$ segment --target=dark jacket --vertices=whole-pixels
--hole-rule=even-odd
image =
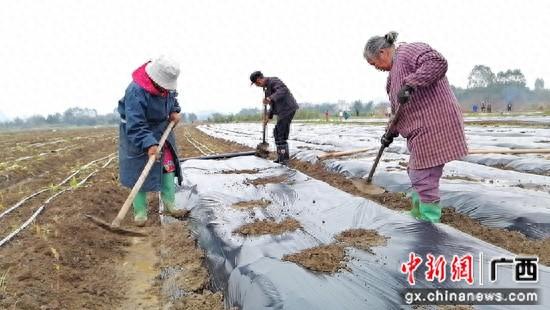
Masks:
[[[148,160],[147,149],[151,146],[159,143],[161,137],[168,124],[168,117],[171,112],[180,112],[180,107],[174,93],[170,93],[166,96],[157,96],[148,92],[133,81],[126,90],[124,98],[119,101],[118,108],[121,119],[119,134],[119,171],[121,184],[130,188],[134,186]],[[155,162],[140,191],[160,191],[162,171],[162,166],[160,162]],[[178,159],[174,133],[173,132],[168,136],[167,140],[175,156],[174,161],[176,168],[176,175],[180,185],[182,180],[181,170]]]
[[[288,116],[295,112],[299,107],[295,99],[290,91],[287,87],[279,78],[275,77],[267,77],[267,84],[264,90],[266,98],[270,98],[272,102],[271,107],[269,113],[269,119],[273,119],[273,115],[278,115],[279,118],[283,118]]]

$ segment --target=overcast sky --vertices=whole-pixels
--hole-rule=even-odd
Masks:
[[[244,107],[260,107],[262,94],[259,88],[249,86],[249,73],[258,69],[268,76],[278,76],[287,84],[299,102],[322,102],[342,100],[385,100],[385,73],[374,70],[362,57],[363,46],[371,35],[382,35],[391,30],[399,32],[399,41],[428,43],[441,52],[449,62],[448,77],[453,85],[466,86],[468,73],[475,64],[489,65],[495,72],[511,68],[521,68],[531,88],[536,77],[543,77],[550,85],[550,1],[443,1],[439,0],[411,1],[324,1],[320,0],[262,1],[189,1],[78,1],[74,0],[42,1],[1,1],[0,20],[0,57],[2,64],[0,79],[0,113],[10,117],[61,112],[72,106],[95,108],[101,113],[112,112],[131,79],[131,72],[146,61],[160,54],[170,55],[180,62],[181,70],[178,89],[183,110],[189,112],[211,111],[236,112]]]

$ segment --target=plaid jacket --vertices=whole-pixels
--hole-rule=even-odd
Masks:
[[[407,145],[411,154],[409,164],[410,169],[424,169],[440,165],[467,155],[468,151],[464,131],[463,117],[456,98],[445,75],[447,70],[447,62],[443,56],[428,45],[423,43],[401,44],[397,49],[387,82],[387,91],[391,104],[393,114],[398,106],[397,95],[401,87],[405,84],[411,86],[415,89],[410,101],[404,106],[395,128],[397,132],[407,139]]]

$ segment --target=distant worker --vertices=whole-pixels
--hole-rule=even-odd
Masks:
[[[289,148],[287,140],[289,139],[290,125],[294,116],[299,107],[295,99],[290,91],[284,83],[278,77],[264,77],[260,71],[255,71],[250,76],[251,83],[263,88],[265,97],[262,104],[270,106],[268,117],[263,121],[267,123],[275,115],[277,115],[277,121],[273,133],[277,150],[277,159],[273,162],[288,165],[289,159]]]
[[[388,133],[382,137],[381,142],[384,146],[388,146],[393,142],[393,138],[400,134],[407,139],[407,144],[410,154],[408,172],[413,188],[411,214],[418,219],[431,222],[439,222],[441,217],[439,183],[445,163],[464,157],[468,153],[461,110],[445,75],[447,71],[447,62],[441,54],[425,43],[402,43],[396,47],[397,32],[391,32],[383,36],[374,36],[369,39],[364,49],[364,56],[369,64],[379,70],[389,72],[386,88],[393,110],[402,109],[395,127],[388,129]]]
[[[326,122],[329,122],[329,114],[328,109],[325,113],[325,118]]]
[[[118,102],[118,110],[121,120],[119,128],[119,169],[120,181],[123,186],[131,188],[135,185],[149,157],[156,154],[160,138],[170,121],[179,122],[180,118],[180,107],[176,98],[177,94],[175,91],[179,74],[179,65],[174,61],[164,57],[160,57],[141,66],[132,73],[132,81],[127,88],[124,97]],[[174,133],[171,132],[162,150],[160,161],[155,163],[133,202],[134,221],[137,226],[144,226],[147,220],[147,192],[161,192],[161,197],[166,213],[175,216],[181,216],[186,212],[175,208],[175,177],[181,185],[182,176],[177,153]]]
[[[472,111],[475,113],[479,112],[478,111],[478,107],[477,104],[474,104],[472,107]]]
[[[489,104],[487,104],[487,113],[492,113],[492,106],[489,102]]]
[[[339,122],[342,122],[343,115],[343,111],[340,110],[338,115],[339,119]]]
[[[351,115],[348,111],[344,111],[343,114],[344,120],[348,120],[349,119]]]
[[[507,112],[511,112],[512,110],[512,104],[510,101],[507,105]]]
[[[486,109],[486,105],[484,101],[482,101],[481,106],[481,112],[484,113],[485,113]]]

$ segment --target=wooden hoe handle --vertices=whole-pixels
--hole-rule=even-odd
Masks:
[[[120,226],[121,221],[123,220],[127,213],[135,197],[140,190],[152,167],[155,161],[157,156],[161,151],[164,144],[168,136],[175,125],[175,122],[171,121],[168,125],[163,134],[159,142],[159,145],[157,149],[157,154],[150,156],[140,176],[135,184],[132,189],[129,195],[121,208],[118,214],[111,224],[111,226],[116,228]]]

